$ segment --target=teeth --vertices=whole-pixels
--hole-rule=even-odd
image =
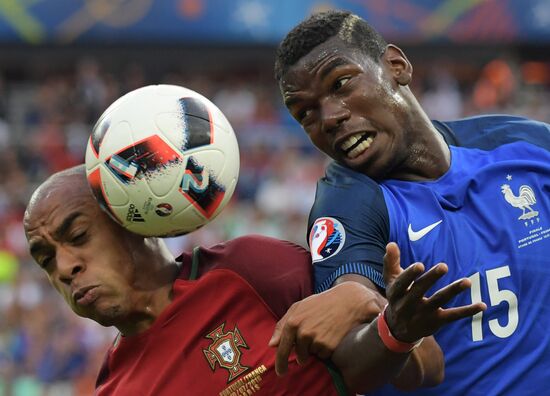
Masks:
[[[341,146],[342,150],[346,151],[348,149],[351,147],[362,137],[363,133],[358,133],[354,135],[353,135],[346,140],[345,140]]]
[[[356,147],[347,154],[348,158],[352,159],[356,157],[369,148],[374,139],[373,137],[369,137],[364,141],[362,142]]]

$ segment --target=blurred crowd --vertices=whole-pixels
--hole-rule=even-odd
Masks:
[[[156,77],[137,64],[131,64],[118,71],[106,70],[99,61],[88,58],[41,76],[20,76],[15,80],[3,77],[0,82],[0,396],[61,396],[92,395],[95,376],[104,354],[115,333],[92,322],[75,317],[47,283],[46,276],[32,261],[27,253],[22,218],[28,198],[36,186],[52,173],[83,161],[86,141],[97,118],[108,105],[121,95],[135,88],[154,83],[179,84],[198,91],[214,101],[232,123],[240,144],[241,168],[238,187],[230,205],[216,220],[191,235],[166,240],[174,254],[200,244],[207,245],[248,233],[259,233],[294,241],[305,246],[307,214],[314,198],[316,181],[323,173],[326,159],[311,146],[306,136],[285,111],[270,71],[216,74],[190,74],[173,70]],[[550,64],[517,60],[503,56],[475,66],[464,59],[442,58],[436,61],[413,60],[415,75],[413,90],[431,117],[444,120],[482,113],[510,113],[550,122]]]

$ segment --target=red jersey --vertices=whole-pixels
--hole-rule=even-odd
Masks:
[[[119,337],[109,350],[97,382],[96,395],[137,396],[220,395],[339,395],[338,390],[327,367],[320,360],[312,359],[304,366],[298,366],[292,355],[287,374],[279,379],[274,370],[276,350],[267,346],[276,323],[293,303],[311,294],[312,286],[310,254],[300,247],[291,243],[260,236],[246,236],[206,249],[195,250],[193,257],[185,254],[181,256],[182,270],[178,279],[173,284],[173,301],[146,331],[132,337]]]

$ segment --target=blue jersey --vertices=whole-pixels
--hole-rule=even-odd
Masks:
[[[440,262],[448,263],[449,271],[434,287],[433,291],[459,278],[468,277],[473,286],[447,305],[456,306],[482,301],[489,307],[486,311],[443,327],[434,335],[446,355],[445,381],[439,386],[405,394],[426,395],[549,395],[550,374],[550,126],[521,118],[506,116],[485,116],[445,123],[433,122],[450,146],[451,168],[437,180],[417,182],[389,180],[379,183],[335,163],[330,165],[324,178],[318,182],[316,201],[310,215],[309,240],[314,265],[317,292],[329,288],[337,277],[347,273],[362,274],[383,288],[382,267],[385,245],[390,241],[397,242],[401,250],[402,267],[421,261],[429,268]],[[401,393],[388,386],[375,395],[396,395]]]

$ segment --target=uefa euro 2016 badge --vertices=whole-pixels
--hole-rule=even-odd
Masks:
[[[309,244],[313,263],[322,261],[338,253],[345,243],[345,230],[341,223],[337,220],[331,217],[321,217],[316,220],[311,229],[309,240]]]

